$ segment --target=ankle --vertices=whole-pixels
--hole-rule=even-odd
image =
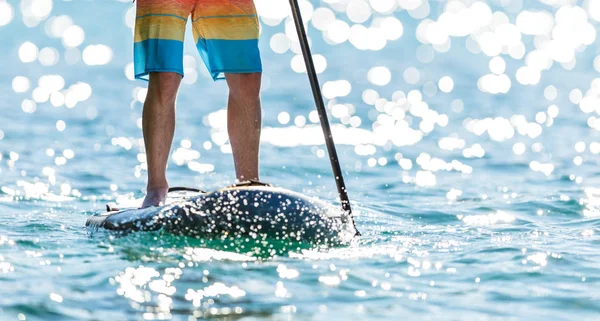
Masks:
[[[164,193],[168,192],[169,187],[168,186],[166,187],[147,187],[146,190],[148,192],[164,192]]]
[[[169,189],[169,185],[167,181],[151,181],[153,182],[148,182],[146,189],[149,190]]]
[[[252,174],[248,175],[237,175],[237,180],[240,182],[253,180],[251,181],[260,181],[259,175],[257,174]]]

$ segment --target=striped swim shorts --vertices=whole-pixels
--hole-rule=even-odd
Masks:
[[[262,67],[258,45],[259,23],[253,0],[137,0],[134,51],[134,69],[136,79],[147,79],[150,72],[175,72],[183,75],[183,42],[188,18],[191,14],[193,33],[199,53],[214,80],[223,79],[225,73],[247,73],[262,72]]]

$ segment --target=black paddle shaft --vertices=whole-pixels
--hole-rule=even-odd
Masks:
[[[312,56],[297,0],[290,0],[291,8],[302,51],[316,106],[319,116],[322,129],[324,133],[326,145],[334,175],[336,179],[336,183],[343,210],[351,215],[352,212],[341,168],[339,162],[328,119],[327,114],[322,95]]]

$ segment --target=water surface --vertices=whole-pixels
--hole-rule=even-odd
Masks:
[[[0,0],[0,80],[2,117],[0,131],[0,320],[138,320],[142,319],[293,320],[407,319],[415,320],[596,320],[599,312],[600,178],[598,167],[600,116],[600,43],[597,34],[600,11],[596,2],[560,0],[520,1],[335,0],[302,2],[322,85],[357,222],[363,235],[347,246],[328,248],[301,248],[265,256],[241,246],[239,240],[213,241],[174,237],[160,232],[123,237],[89,236],[84,227],[87,216],[103,211],[107,202],[135,203],[143,194],[146,176],[140,121],[145,84],[131,79],[133,5],[128,1]],[[336,193],[309,87],[300,59],[284,1],[257,0],[262,24],[261,48],[265,71],[263,90],[264,126],[261,162],[262,180],[336,203]],[[178,101],[177,128],[169,169],[170,184],[215,189],[234,182],[233,165],[225,131],[226,85],[209,78],[188,34],[186,47],[186,73]]]

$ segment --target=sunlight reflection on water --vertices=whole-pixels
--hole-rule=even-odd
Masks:
[[[49,315],[75,319],[141,319],[244,317],[259,319],[296,317],[300,318],[424,318],[427,312],[443,310],[445,319],[532,318],[593,320],[597,314],[597,293],[586,286],[598,277],[596,247],[600,206],[596,159],[600,151],[600,56],[597,51],[600,2],[595,0],[490,0],[347,0],[299,1],[314,53],[313,57],[352,195],[365,236],[346,248],[300,249],[282,257],[260,258],[227,243],[227,251],[179,244],[180,240],[151,238],[133,246],[116,237],[100,242],[82,237],[83,212],[112,201],[137,207],[147,171],[141,128],[141,107],[148,94],[144,84],[135,81],[128,43],[135,23],[135,8],[128,0],[104,2],[96,8],[108,25],[90,25],[97,13],[75,11],[78,3],[47,0],[0,0],[0,30],[7,45],[5,59],[6,122],[0,123],[0,205],[5,216],[0,216],[0,273],[7,288],[20,289],[19,295],[0,295],[1,310],[22,320]],[[281,185],[309,186],[302,191],[331,201],[335,196],[318,115],[312,108],[301,50],[286,0],[255,0],[263,28],[261,42],[266,69],[263,90],[265,121],[262,138],[265,175]],[[176,137],[168,166],[177,180],[192,185],[228,184],[231,147],[228,140],[225,103],[211,95],[221,95],[222,85],[208,83],[209,76],[195,51],[186,51],[180,109],[181,136]],[[24,311],[32,301],[38,310]],[[175,243],[171,249],[159,242]]]

